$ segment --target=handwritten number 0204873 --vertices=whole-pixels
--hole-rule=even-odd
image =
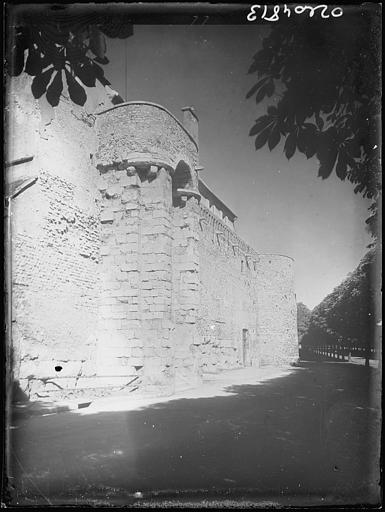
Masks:
[[[286,4],[282,5],[277,5],[271,6],[273,10],[273,14],[268,15],[268,6],[255,4],[250,7],[250,11],[247,16],[247,21],[255,21],[257,18],[257,9],[263,9],[263,11],[259,18],[269,21],[279,21],[280,17],[279,15],[282,8],[282,13],[288,17],[293,13],[299,15],[308,12],[309,18],[312,18],[316,13],[318,11],[322,19],[326,19],[332,17],[337,18],[343,16],[343,9],[340,7],[335,7],[329,11],[329,6],[322,4],[316,6],[300,5],[290,8]]]

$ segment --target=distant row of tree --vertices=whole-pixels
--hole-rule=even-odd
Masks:
[[[366,364],[369,364],[370,355],[376,347],[377,335],[379,328],[379,309],[381,302],[380,278],[378,274],[379,264],[378,250],[372,248],[363,258],[355,270],[322,301],[312,312],[302,304],[298,304],[298,333],[302,351],[311,350],[321,347],[335,347],[339,350],[347,350],[348,354],[358,350],[365,356]]]

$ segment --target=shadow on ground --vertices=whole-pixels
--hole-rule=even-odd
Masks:
[[[319,363],[304,363],[289,375],[259,384],[229,386],[228,391],[235,394],[220,397],[174,400],[131,411],[103,412],[82,416],[70,412],[43,417],[16,417],[11,434],[11,484],[12,504],[132,504],[138,506],[169,497],[184,496],[218,497],[236,499],[247,497],[272,505],[377,503],[379,499],[378,466],[380,427],[379,391],[380,379],[378,370],[349,364]]]
[[[33,416],[38,416],[55,412],[66,412],[70,410],[70,406],[62,405],[53,407],[52,402],[39,400],[40,401],[31,401],[21,388],[18,380],[13,383],[10,399],[12,404],[10,408],[10,423],[13,425],[26,418]]]

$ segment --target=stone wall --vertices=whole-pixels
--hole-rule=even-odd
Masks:
[[[171,263],[171,177],[164,168],[149,167],[146,175],[141,167],[139,176],[136,167],[125,168],[101,170],[99,189],[102,199],[101,222],[101,292],[98,331],[98,374],[108,376],[141,375],[147,391],[154,387],[167,391],[171,384],[172,362],[172,349],[170,342],[171,294],[172,269]]]
[[[198,348],[201,344],[201,338],[197,329],[199,318],[200,280],[200,267],[199,248],[200,244],[199,221],[199,209],[197,201],[194,197],[189,198],[185,197],[179,207],[173,208],[172,274],[172,319],[174,326],[173,334],[175,377],[175,385],[178,390],[197,384],[200,378],[198,355]]]
[[[146,393],[169,394],[175,391],[175,381],[183,381],[186,368],[190,363],[191,353],[187,356],[179,341],[183,338],[180,326],[191,321],[192,312],[183,310],[183,287],[190,285],[189,280],[178,277],[190,272],[194,265],[189,253],[185,259],[183,238],[190,249],[184,224],[186,220],[183,216],[179,219],[173,200],[176,189],[173,182],[183,186],[183,176],[192,188],[196,179],[197,147],[190,134],[169,112],[157,105],[140,102],[123,104],[99,114],[97,126],[99,141],[97,156],[97,166],[100,172],[99,188],[102,198],[102,242],[101,246],[103,287],[100,311],[98,352],[100,362],[99,371],[119,375],[127,371],[133,374],[139,371],[142,378],[142,388]],[[196,231],[193,225],[190,230]]]
[[[257,326],[257,303],[255,282],[253,271],[245,262],[245,254],[249,253],[249,247],[240,240],[236,233],[208,209],[204,206],[200,206],[200,244],[199,248],[200,264],[200,285],[199,332],[202,339],[202,343],[199,348],[200,366],[204,372],[214,372],[220,369],[233,368],[249,365],[258,365],[258,359],[259,341],[256,334]]]
[[[258,337],[260,341],[261,353],[261,364],[285,365],[298,359],[298,345],[296,303],[294,289],[294,262],[291,257],[271,254],[266,255],[258,255],[258,262],[256,266],[256,274],[258,305]]]
[[[158,105],[142,102],[127,103],[101,110],[107,103],[103,95],[92,96],[84,108],[74,106],[64,94],[58,107],[53,110],[43,101],[36,102],[30,94],[30,80],[24,77],[17,81],[11,101],[9,160],[33,154],[33,159],[27,165],[9,167],[8,182],[32,176],[34,182],[12,201],[12,269],[14,377],[30,397],[86,395],[91,396],[130,392],[132,382],[145,393],[166,394],[197,384],[203,373],[262,364],[286,364],[297,356],[296,322],[292,259],[279,256],[260,255],[244,242],[218,211],[206,207],[198,192],[198,146],[193,137],[172,114]],[[197,134],[197,119],[188,108],[185,113]],[[25,128],[26,115],[31,121]]]
[[[294,290],[294,262],[290,257],[278,255],[264,255],[258,253],[237,236],[235,232],[202,204],[200,211],[200,267],[199,271],[201,286],[200,310],[198,315],[199,331],[203,339],[200,349],[201,367],[206,371],[252,365],[256,366],[269,364],[280,366],[289,364],[298,358],[298,345],[296,319],[296,304]]]
[[[35,101],[30,91],[31,79],[23,75],[12,81],[8,99],[9,114],[8,118],[9,136],[7,143],[7,160],[12,161],[31,155],[34,159],[28,164],[10,166],[7,170],[6,182],[9,186],[15,181],[33,177],[38,178],[32,185],[12,200],[12,328],[14,375],[22,390],[31,396],[42,396],[64,387],[75,387],[80,377],[95,375],[95,354],[98,286],[99,230],[99,206],[96,195],[96,172],[92,157],[96,150],[96,138],[94,128],[94,117],[90,112],[95,108],[95,98],[84,109],[73,105],[64,94],[59,107],[54,109],[43,99]]]

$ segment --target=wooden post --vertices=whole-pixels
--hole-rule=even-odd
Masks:
[[[365,350],[365,367],[369,367],[370,363],[370,349],[368,345],[366,345]]]

